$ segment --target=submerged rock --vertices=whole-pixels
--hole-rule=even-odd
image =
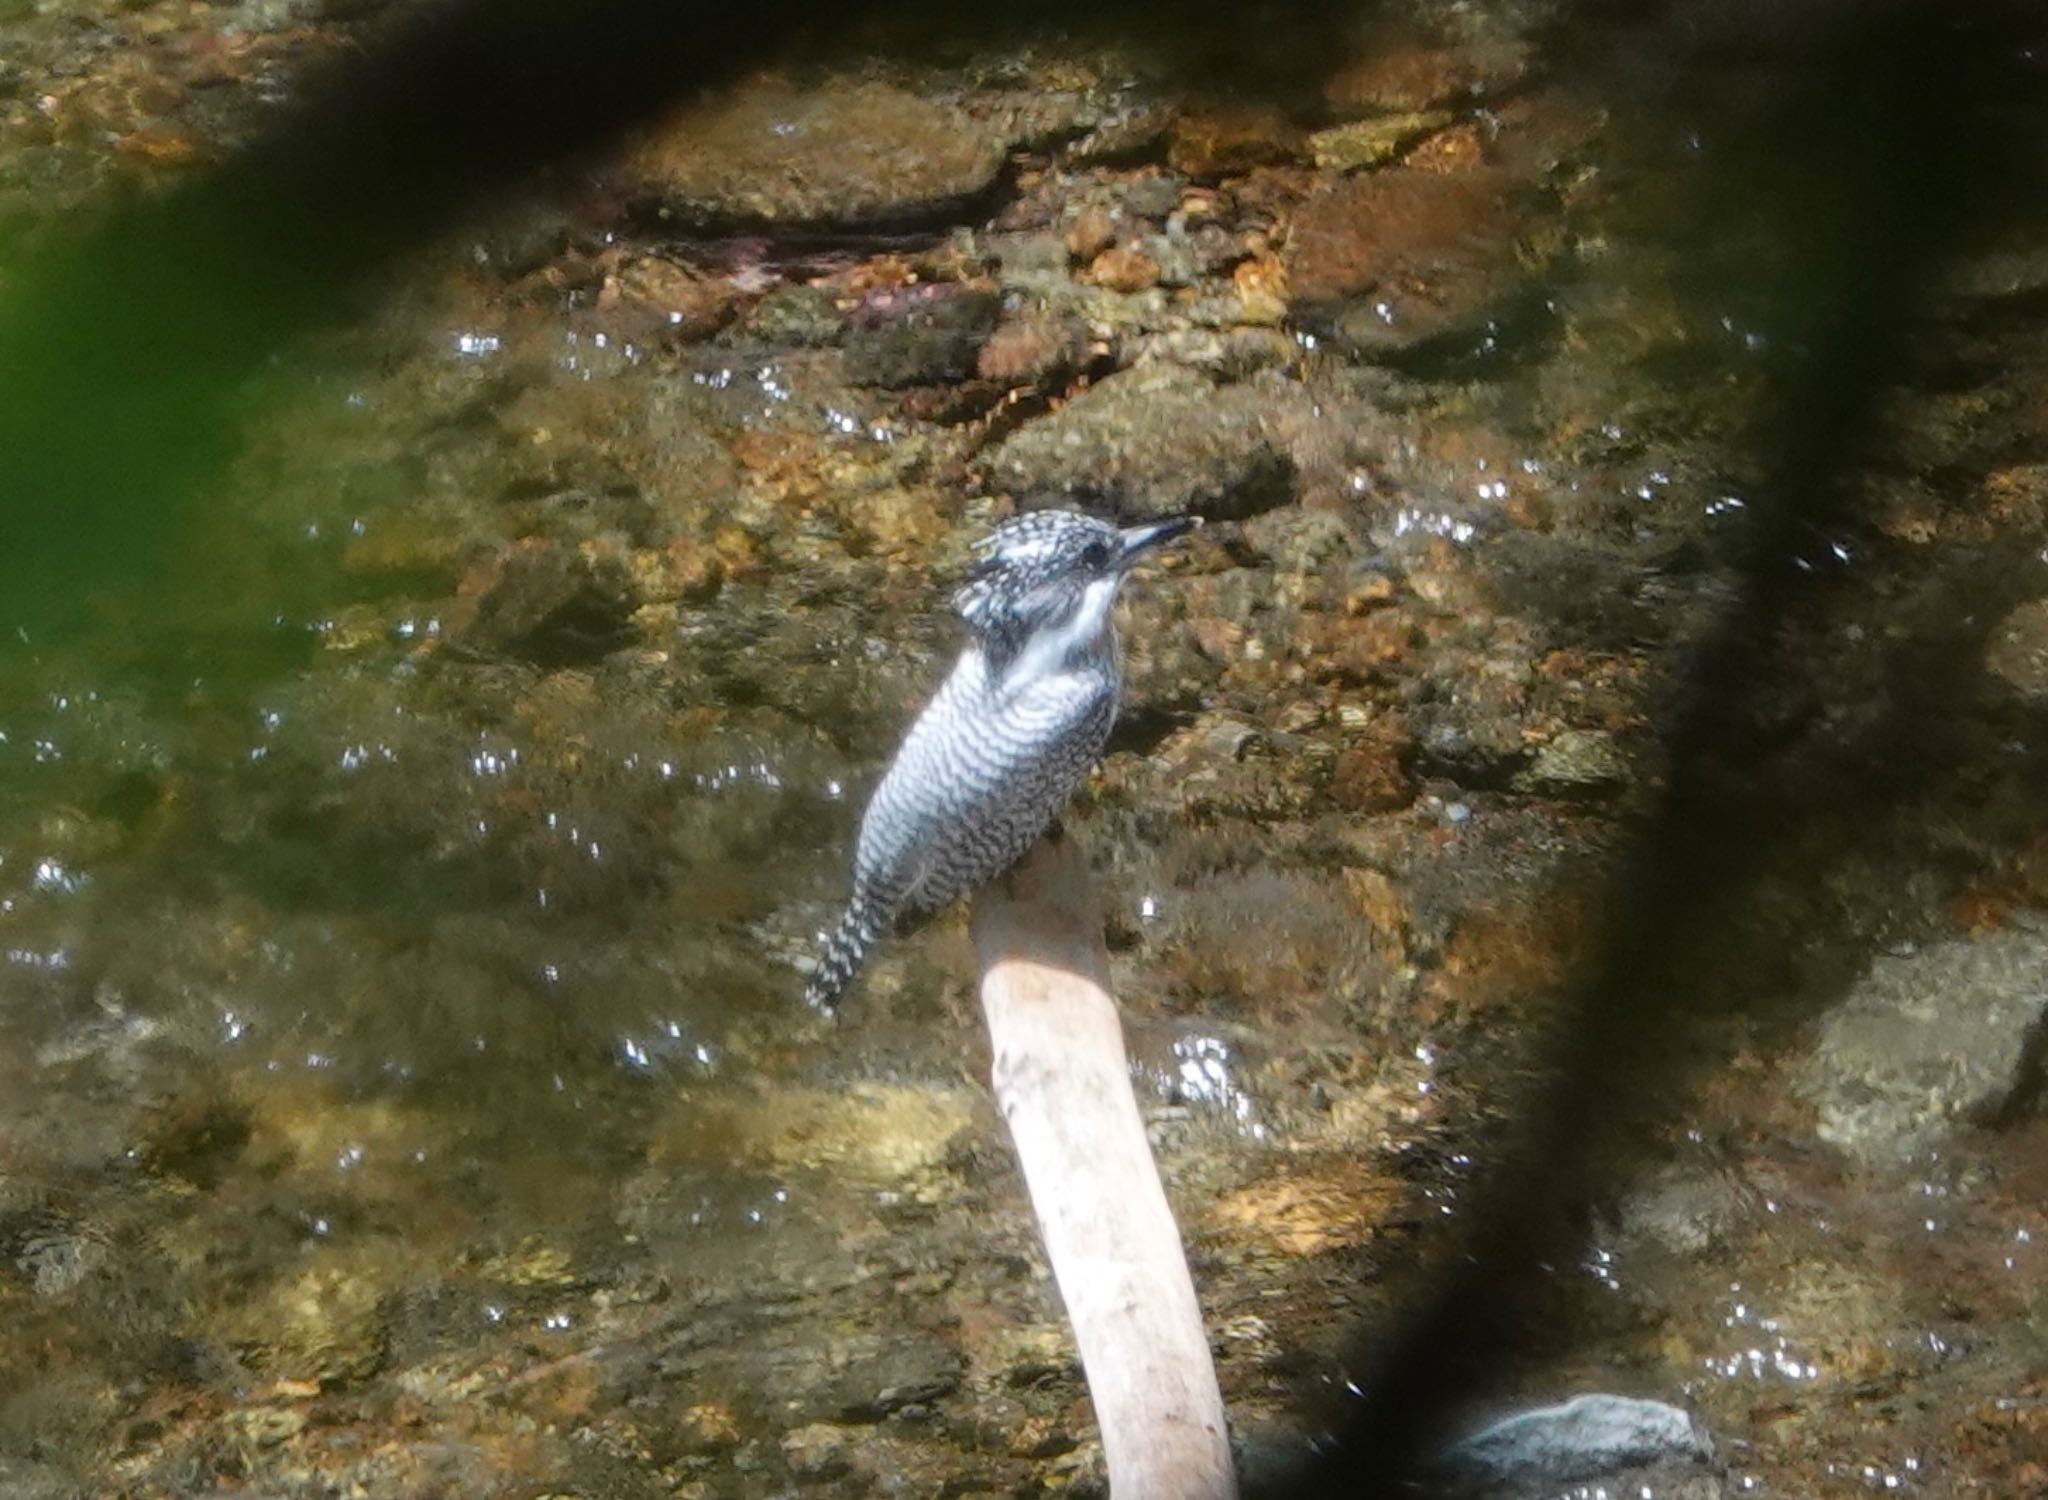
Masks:
[[[1291,457],[1268,430],[1263,417],[1272,405],[1247,385],[1217,387],[1198,374],[1178,367],[1140,367],[1110,376],[1052,414],[1012,435],[993,454],[989,467],[995,483],[1015,494],[1071,493],[1100,500],[1126,514],[1141,515],[1190,510],[1212,517],[1240,517],[1271,509],[1292,499],[1296,469]]]
[[[1457,662],[1434,665],[1417,685],[1418,700],[1410,711],[1420,771],[1449,777],[1465,788],[1504,786],[1521,768],[1527,755],[1525,725],[1530,666],[1525,654],[1502,641],[1483,654],[1474,653]]]
[[[991,187],[1003,163],[1008,143],[988,126],[952,108],[884,84],[833,81],[811,90],[765,81],[674,117],[640,150],[632,166],[642,191],[667,215],[697,227],[747,225],[772,228],[895,224],[936,220]]]
[[[849,1455],[863,1438],[858,1430],[834,1423],[811,1423],[786,1433],[779,1444],[783,1458],[793,1474],[807,1480],[827,1480],[839,1478],[849,1467]]]
[[[1628,762],[1609,734],[1594,730],[1565,730],[1540,749],[1525,773],[1515,779],[1518,788],[1555,796],[1587,795],[1623,785],[1629,778]]]
[[[956,1350],[939,1338],[913,1330],[904,1330],[903,1335],[869,1358],[856,1361],[838,1374],[831,1388],[842,1422],[874,1423],[911,1406],[921,1405],[946,1397],[958,1389],[963,1379],[962,1359]]]
[[[1799,1072],[1798,1089],[1817,1111],[1820,1138],[1867,1164],[1901,1160],[1939,1143],[1959,1126],[1997,1124],[2022,1104],[2040,1067],[2039,1048],[2048,1024],[2048,935],[2021,928],[1939,943],[1909,955],[1882,957],[1823,1022],[1818,1044]]]
[[[1295,309],[1327,325],[1346,345],[1367,356],[1401,352],[1427,340],[1480,323],[1517,287],[1510,182],[1503,173],[1483,171],[1451,175],[1398,168],[1339,181],[1306,199],[1295,216],[1284,263]]]
[[[1069,255],[1079,263],[1091,261],[1115,244],[1120,229],[1117,218],[1104,209],[1091,207],[1082,211],[1069,222],[1063,236]]]
[[[1529,50],[1517,41],[1504,38],[1462,48],[1429,47],[1410,43],[1385,45],[1333,75],[1322,89],[1326,106],[1344,118],[1428,110],[1502,92],[1522,82],[1533,64]]]
[[[1011,386],[1038,386],[1055,384],[1068,378],[1091,358],[1091,341],[1087,325],[1080,320],[1027,310],[998,324],[977,354],[976,376]]]
[[[639,602],[626,565],[620,557],[598,549],[574,548],[531,538],[510,552],[482,592],[470,622],[457,633],[463,645],[478,652],[511,654],[548,667],[596,660],[623,644],[632,634],[631,617]]]
[[[730,279],[705,275],[657,255],[633,258],[604,280],[596,297],[597,310],[608,315],[609,332],[623,341],[650,343],[660,339],[688,341],[714,334],[731,317],[738,299]]]
[[[1430,135],[1453,123],[1454,117],[1448,111],[1424,110],[1347,123],[1313,133],[1308,142],[1317,167],[1346,172],[1381,165],[1393,160]]]
[[[1656,1484],[1641,1483],[1641,1492],[1699,1500],[1722,1493],[1717,1477],[1702,1471],[1713,1455],[1710,1441],[1688,1413],[1664,1402],[1606,1394],[1585,1394],[1558,1405],[1528,1409],[1492,1423],[1456,1441],[1439,1459],[1449,1493],[1487,1497],[1549,1496],[1560,1486],[1627,1477],[1632,1483],[1618,1493],[1635,1493],[1635,1483],[1655,1475]]]
[[[779,348],[823,348],[838,342],[845,331],[846,320],[830,290],[810,285],[792,284],[775,288],[754,305],[730,332],[735,340],[748,340]]]
[[[2008,613],[1995,630],[1986,651],[1986,667],[2022,698],[2035,703],[2048,701],[2048,599],[2032,601]]]
[[[1000,297],[992,288],[941,286],[903,288],[875,298],[857,315],[845,336],[846,374],[857,383],[891,388],[958,381],[974,373],[979,352],[992,333],[1001,309]]]
[[[1095,284],[1116,291],[1128,293],[1141,292],[1159,283],[1162,273],[1160,263],[1143,249],[1135,246],[1117,246],[1101,252],[1088,267],[1087,278]]]
[[[1630,1193],[1616,1208],[1611,1224],[1617,1234],[1632,1244],[1654,1246],[1671,1255],[1703,1256],[1724,1246],[1742,1225],[1745,1209],[1741,1187],[1724,1173],[1689,1172],[1673,1167],[1661,1171]]]
[[[1174,170],[1198,179],[1212,179],[1244,172],[1256,167],[1292,161],[1300,152],[1301,134],[1280,110],[1273,108],[1231,107],[1185,113],[1174,123],[1168,158]]]
[[[1416,791],[1403,763],[1414,751],[1404,723],[1396,718],[1375,725],[1372,733],[1338,754],[1332,766],[1329,793],[1336,805],[1349,811],[1367,813],[1391,811],[1409,805]]]

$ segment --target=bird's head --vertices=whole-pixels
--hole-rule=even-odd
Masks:
[[[953,598],[955,606],[984,644],[1007,656],[1036,641],[1079,647],[1097,638],[1108,625],[1110,608],[1123,578],[1137,560],[1200,523],[1196,517],[1177,515],[1120,527],[1076,511],[1044,510],[1024,513],[1001,523],[979,546],[980,557]]]

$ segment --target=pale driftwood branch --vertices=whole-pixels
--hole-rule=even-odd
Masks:
[[[1079,1351],[1102,1437],[1112,1500],[1234,1500],[1236,1489],[1220,1391],[1178,1230],[1160,1182],[1131,1083],[1118,1011],[1111,993],[1100,913],[1082,855],[1072,843],[1056,836],[1042,841],[1019,865],[976,898],[972,924],[980,971],[980,993],[993,1048],[992,1086],[1013,1140]]]

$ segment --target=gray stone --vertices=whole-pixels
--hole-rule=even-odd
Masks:
[[[1261,420],[1266,403],[1251,385],[1217,387],[1195,372],[1168,366],[1141,366],[1111,375],[1049,416],[1027,425],[995,449],[989,464],[994,483],[1015,495],[1070,494],[1103,502],[1130,516],[1193,510],[1211,518],[1237,518],[1270,509],[1293,498],[1295,463]]]
[[[1540,749],[1527,770],[1517,778],[1517,788],[1555,796],[1587,793],[1616,786],[1628,780],[1628,763],[1609,735],[1601,731],[1565,730]]]
[[[1506,786],[1524,766],[1526,758],[1523,718],[1533,668],[1527,653],[1514,641],[1491,642],[1491,650],[1446,658],[1427,670],[1408,716],[1419,750],[1418,764],[1425,774],[1448,776],[1465,789]]]
[[[1198,283],[1206,272],[1200,254],[1186,235],[1156,234],[1144,237],[1142,247],[1157,265],[1159,284],[1170,287],[1185,287]]]
[[[901,387],[961,380],[974,372],[977,354],[995,326],[1002,305],[999,296],[992,290],[939,286],[900,294],[901,304],[856,322],[845,335],[847,377],[859,384],[887,387]]]
[[[829,291],[808,285],[794,284],[778,287],[766,295],[732,328],[721,334],[721,343],[748,342],[763,343],[779,348],[814,348],[836,344],[844,331],[846,320]]]
[[[2040,1065],[2038,1051],[2048,1014],[2048,936],[2021,927],[1943,942],[1905,956],[1884,955],[1823,1021],[1817,1045],[1798,1073],[1796,1087],[1816,1107],[1820,1138],[1865,1163],[1899,1162],[1938,1144],[1960,1126],[1997,1124],[2022,1102]]]
[[[1954,296],[1972,299],[1992,299],[2023,296],[2048,288],[2048,244],[2017,243],[2000,246],[1975,255],[1962,257],[1944,273],[1939,283],[1942,290]]]
[[[1137,218],[1164,219],[1179,203],[1185,187],[1185,180],[1176,175],[1162,173],[1144,177],[1126,187],[1122,199],[1122,206],[1127,214]]]
[[[928,1405],[958,1390],[962,1379],[962,1363],[958,1353],[935,1339],[907,1337],[903,1343],[849,1366],[832,1382],[839,1419],[848,1423],[875,1423],[912,1405]]]
[[[989,236],[986,248],[996,261],[1005,286],[1015,285],[1027,289],[1042,288],[1049,283],[1064,284],[1069,276],[1069,255],[1064,239],[1057,233],[1039,231]]]
[[[784,1460],[794,1474],[801,1478],[815,1480],[835,1478],[847,1472],[849,1455],[859,1441],[859,1434],[845,1427],[828,1423],[812,1423],[786,1433],[780,1443]]]
[[[2035,702],[2048,701],[2048,599],[2039,599],[2020,606],[2008,614],[1992,632],[1986,651],[1986,667],[1991,674],[2005,682],[2019,697]]]
[[[1621,1492],[1634,1493],[1633,1481],[1656,1474],[1655,1493],[1661,1496],[1718,1496],[1719,1480],[1703,1469],[1712,1460],[1712,1447],[1705,1433],[1685,1410],[1658,1401],[1607,1394],[1585,1394],[1558,1405],[1525,1410],[1488,1424],[1455,1441],[1438,1460],[1451,1489],[1457,1494],[1512,1497],[1552,1494],[1556,1486],[1628,1478]]]
[[[1724,1175],[1700,1171],[1688,1172],[1673,1168],[1658,1174],[1630,1193],[1617,1208],[1613,1229],[1627,1241],[1655,1246],[1674,1255],[1701,1256],[1722,1246],[1742,1222],[1744,1210],[1740,1187]]]

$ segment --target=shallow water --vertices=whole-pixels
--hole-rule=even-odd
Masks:
[[[668,219],[637,204],[629,157],[583,167],[412,257],[358,320],[294,344],[244,393],[231,457],[137,577],[109,576],[5,645],[0,734],[0,1476],[19,1495],[1100,1493],[1085,1395],[990,1100],[958,912],[890,945],[841,1018],[804,1010],[799,963],[838,899],[859,801],[952,647],[943,589],[1006,501],[1065,485],[1133,510],[1191,504],[1215,524],[1129,591],[1130,703],[1109,760],[1068,821],[1096,861],[1139,1083],[1208,1311],[1234,1420],[1265,1459],[1301,1454],[1341,1408],[1357,1331],[1387,1323],[1441,1257],[1514,1120],[1561,996],[1597,945],[1606,874],[1652,812],[1694,648],[1734,596],[1770,407],[1815,324],[1807,245],[1769,196],[1730,213],[1802,54],[1698,52],[1687,25],[1554,27],[1550,12],[1507,5],[1367,29],[1304,97],[1222,104],[1140,55],[1075,44],[917,67],[851,60],[809,89],[914,142],[943,104],[1007,165],[964,199],[917,177],[833,186],[838,159],[804,159],[828,196],[728,224],[730,183],[690,183]],[[1846,521],[1794,537],[1777,671],[1716,742],[1720,774],[1761,790],[1755,887],[1730,899],[1725,956],[1662,1039],[1670,1097],[1582,1214],[1586,1251],[1539,1294],[1548,1315],[1503,1384],[1534,1399],[1607,1388],[1689,1404],[1717,1439],[1725,1494],[2030,1493],[2048,1413],[2039,1034],[2008,1047],[2044,892],[2038,765],[2048,489],[2033,378],[2048,360],[2046,224],[2016,209],[1922,298]],[[39,11],[5,40],[0,148],[11,209],[54,216],[133,176],[193,169],[168,140],[238,140],[301,61],[343,44],[357,21],[283,7]],[[1826,1019],[1917,954],[1897,980],[1993,1078],[1926,1082],[1904,1021],[1865,1055]],[[1438,109],[1391,165],[1330,166],[1345,120]],[[1918,1088],[1921,1115],[1833,1129],[1844,1096]],[[914,231],[861,221],[862,192],[921,207]]]

